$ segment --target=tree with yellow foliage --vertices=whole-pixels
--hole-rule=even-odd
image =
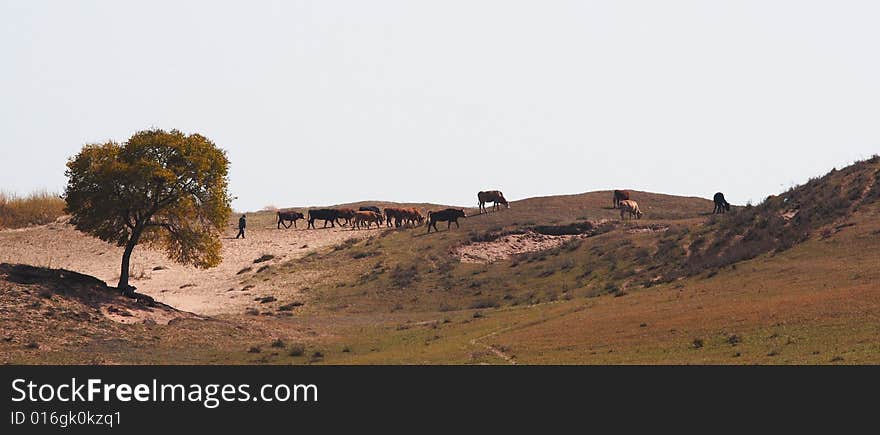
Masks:
[[[142,242],[164,250],[172,260],[202,268],[217,266],[221,260],[220,233],[227,223],[231,213],[228,185],[228,161],[226,153],[205,137],[198,134],[187,135],[177,130],[166,131],[154,129],[138,132],[122,144],[114,142],[87,145],[67,163],[66,211],[72,216],[71,223],[79,230],[124,247],[118,289],[126,293],[133,289],[129,284],[130,257],[135,246]]]

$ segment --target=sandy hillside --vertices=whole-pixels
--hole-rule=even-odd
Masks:
[[[242,312],[246,306],[254,305],[254,296],[270,294],[290,297],[319,276],[303,275],[300,283],[288,281],[283,284],[284,288],[274,288],[280,284],[270,282],[242,291],[240,281],[249,274],[255,273],[260,267],[302,256],[317,249],[334,245],[350,238],[364,237],[378,233],[377,229],[353,231],[349,228],[332,228],[313,230],[305,230],[306,222],[298,221],[299,229],[277,229],[271,213],[250,216],[247,239],[233,239],[237,230],[231,226],[223,238],[223,261],[218,267],[206,270],[176,264],[165,257],[163,253],[138,245],[133,254],[131,264],[131,283],[140,291],[181,310],[208,315]],[[57,223],[22,229],[0,231],[0,263],[19,263],[52,268],[62,268],[97,277],[112,286],[118,280],[122,249],[76,231],[61,218]],[[272,259],[258,263],[254,260],[269,254]]]

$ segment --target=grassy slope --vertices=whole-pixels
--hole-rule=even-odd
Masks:
[[[880,272],[876,258],[880,257],[880,212],[876,206],[853,217],[852,225],[825,239],[813,239],[779,254],[768,254],[723,269],[710,278],[696,277],[627,292],[626,296],[581,297],[494,309],[477,309],[443,312],[413,312],[380,325],[339,328],[337,338],[325,341],[329,363],[506,363],[492,348],[520,363],[724,363],[728,364],[851,363],[877,363],[880,359]],[[359,351],[344,353],[337,352],[344,345]]]
[[[636,193],[635,198],[645,205],[646,219],[567,247],[488,265],[461,264],[449,254],[453,247],[483,233],[526,226],[611,217],[615,211],[606,209],[608,191],[569,197],[536,198],[513,204],[510,210],[466,219],[461,229],[428,236],[418,230],[391,233],[282,266],[295,269],[337,267],[335,279],[312,291],[314,313],[331,312],[347,318],[397,314],[399,321],[384,320],[379,326],[338,327],[339,343],[365,343],[376,352],[340,354],[334,362],[504,362],[503,355],[524,362],[610,362],[817,363],[834,361],[871,362],[878,361],[878,303],[876,258],[880,257],[877,220],[876,181],[868,191],[880,162],[876,159],[832,174],[756,207],[738,209],[732,216],[694,218],[712,207],[706,200]],[[669,232],[628,234],[625,229],[654,223],[670,226]],[[705,258],[692,262],[687,249],[705,256],[706,252],[732,262],[716,261],[701,270]],[[801,217],[779,223],[777,217],[797,202]],[[850,199],[831,209],[821,202],[844,194]],[[859,190],[865,195],[860,204],[853,192]],[[700,246],[690,246],[699,238],[709,240]],[[654,275],[672,277],[651,282]],[[788,233],[797,236],[789,246]]]

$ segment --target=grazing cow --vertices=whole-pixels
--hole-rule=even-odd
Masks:
[[[629,214],[630,220],[634,215],[639,219],[643,216],[636,201],[630,200],[622,200],[619,204],[621,218],[623,221],[625,213]]]
[[[356,228],[360,228],[362,224],[366,223],[367,228],[371,228],[372,223],[375,222],[378,229],[382,222],[382,216],[380,213],[372,211],[356,211],[353,220],[352,231]]]
[[[338,211],[333,209],[317,209],[313,210],[308,210],[308,228],[315,228],[314,221],[317,220],[324,220],[324,229],[329,221],[331,227],[335,227],[334,223],[339,217]]]
[[[279,230],[283,224],[288,230],[291,224],[285,224],[284,221],[292,222],[292,224],[296,229],[296,221],[299,219],[306,219],[302,213],[291,211],[278,211],[277,213],[278,223],[277,227]]]
[[[613,195],[613,208],[619,208],[621,201],[628,200],[630,199],[630,195],[628,191],[624,190],[614,190]]]
[[[495,190],[491,191],[482,191],[478,192],[478,197],[479,209],[481,214],[487,211],[485,205],[488,201],[493,203],[493,210],[497,210],[499,204],[504,204],[508,208],[510,207],[508,201],[504,197],[501,191]]]
[[[465,210],[449,208],[440,211],[428,213],[428,232],[429,234],[432,226],[435,231],[439,231],[436,226],[437,222],[447,221],[447,229],[451,229],[451,223],[455,222],[458,229],[460,227],[458,221],[459,218],[467,218]]]
[[[413,227],[421,225],[424,221],[424,217],[418,209],[414,208],[409,208],[405,209],[402,209],[399,217],[400,221],[400,225],[409,226]]]
[[[713,196],[714,205],[713,214],[720,213],[724,213],[730,211],[730,204],[726,201],[724,196],[722,192],[718,192]]]
[[[336,223],[340,224],[342,226],[351,225],[351,221],[355,216],[356,211],[354,209],[346,208],[342,208],[340,209],[336,209],[337,213],[337,219]],[[344,219],[345,223],[343,224],[339,222],[339,219]]]
[[[377,213],[381,213],[380,209],[378,207],[374,206],[361,206],[358,211],[372,211]]]

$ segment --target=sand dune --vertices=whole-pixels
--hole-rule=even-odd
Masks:
[[[223,262],[217,267],[205,270],[177,264],[166,258],[163,253],[144,246],[138,246],[133,253],[131,265],[132,284],[141,292],[181,310],[208,315],[238,312],[254,301],[249,296],[262,289],[257,288],[247,292],[241,292],[239,282],[244,274],[237,274],[250,266],[254,271],[260,267],[303,256],[314,250],[333,245],[350,238],[376,234],[377,230],[352,231],[348,228],[332,228],[312,230],[296,229],[278,230],[270,221],[271,216],[259,216],[251,219],[246,239],[233,239],[236,231],[231,227],[223,239]],[[63,219],[55,223],[30,228],[0,231],[0,262],[25,264],[55,268],[62,268],[94,276],[114,286],[118,280],[122,249],[77,231]],[[288,288],[270,290],[288,295],[299,290],[286,281]],[[253,261],[264,255],[272,255],[273,259],[257,264]],[[304,282],[316,277],[303,276]]]

